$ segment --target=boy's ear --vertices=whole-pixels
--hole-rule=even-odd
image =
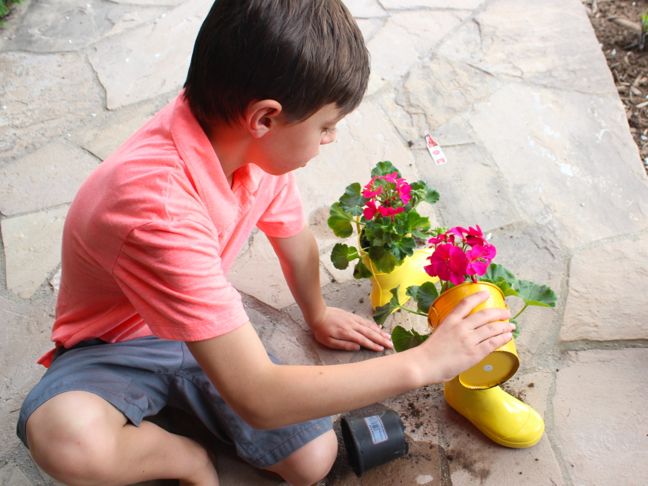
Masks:
[[[251,135],[255,138],[260,138],[267,134],[278,123],[280,115],[282,111],[282,106],[278,101],[270,99],[263,99],[265,100],[254,101],[249,104],[245,113],[245,119],[246,128]]]

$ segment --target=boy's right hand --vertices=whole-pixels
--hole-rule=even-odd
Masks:
[[[463,299],[456,307],[441,323],[424,343],[417,347],[412,349],[420,352],[420,357],[424,381],[428,383],[438,383],[448,381],[478,363],[490,353],[512,339],[512,332],[516,327],[506,320],[510,318],[510,313],[508,309],[485,309],[470,315],[473,309],[488,298],[488,292],[479,292]]]

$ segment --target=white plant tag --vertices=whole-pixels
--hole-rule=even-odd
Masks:
[[[427,149],[430,155],[437,166],[443,165],[447,163],[447,160],[443,151],[440,145],[433,138],[427,131],[424,136],[426,144]]]

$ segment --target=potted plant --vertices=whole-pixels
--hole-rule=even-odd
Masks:
[[[436,277],[436,282],[429,281],[417,286],[411,286],[406,289],[406,294],[414,298],[417,303],[417,309],[407,308],[398,298],[398,289],[393,290],[391,300],[375,310],[374,319],[382,325],[387,317],[396,310],[403,310],[427,317],[432,331],[436,328],[463,298],[476,292],[487,291],[490,297],[471,312],[476,312],[486,307],[507,307],[505,299],[510,296],[520,298],[524,304],[511,320],[517,325],[515,336],[519,332],[518,317],[530,306],[555,307],[556,295],[548,286],[516,278],[514,274],[502,266],[491,262],[496,254],[496,248],[487,239],[479,226],[465,228],[436,229],[429,241],[431,251],[424,269],[430,277]],[[459,380],[463,386],[473,389],[486,389],[505,381],[516,372],[519,362],[513,339],[472,368],[459,375]],[[396,351],[408,349],[423,342],[429,335],[396,326],[391,333]]]
[[[392,288],[402,288],[397,294],[398,303],[403,304],[409,297],[406,293],[406,288],[411,285],[419,285],[431,278],[422,269],[430,250],[425,248],[427,240],[432,236],[429,218],[421,215],[416,209],[422,201],[432,205],[438,201],[440,195],[421,180],[410,184],[402,176],[399,170],[390,161],[381,161],[371,170],[371,179],[363,186],[357,182],[350,184],[340,198],[331,206],[328,224],[337,237],[349,238],[355,233],[356,241],[354,245],[338,243],[332,248],[331,261],[337,269],[346,269],[351,262],[355,262],[354,278],[368,278],[372,280],[371,302],[374,309],[390,302]]]

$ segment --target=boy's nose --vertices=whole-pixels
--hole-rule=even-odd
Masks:
[[[335,131],[331,131],[329,132],[328,132],[321,138],[320,145],[325,145],[334,142],[336,139],[336,133]]]

